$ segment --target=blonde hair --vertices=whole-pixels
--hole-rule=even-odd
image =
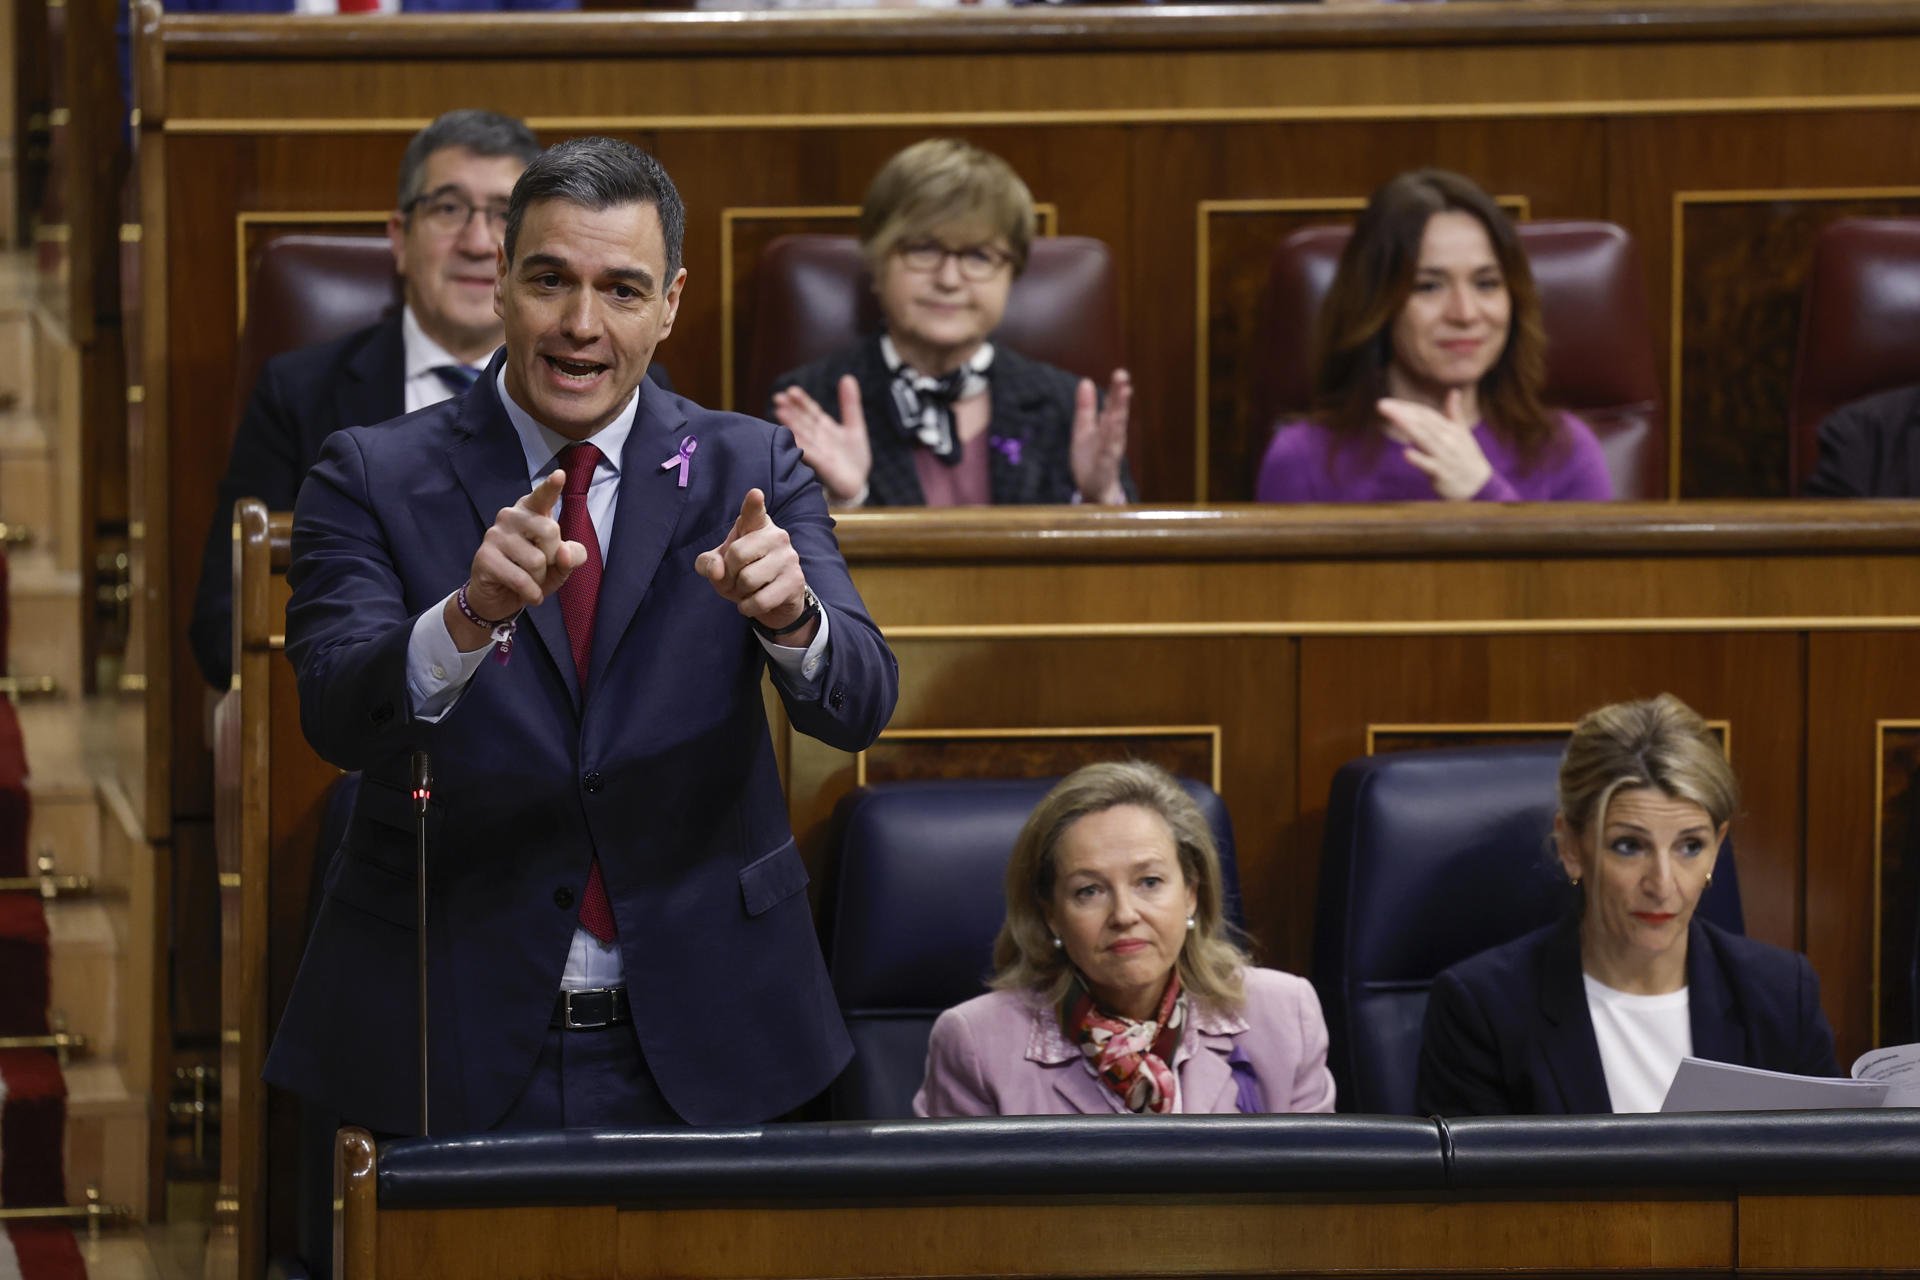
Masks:
[[[1055,947],[1044,913],[1053,893],[1056,871],[1055,854],[1066,829],[1079,819],[1123,805],[1134,805],[1156,814],[1169,826],[1183,876],[1196,893],[1195,927],[1188,932],[1176,964],[1183,984],[1195,997],[1216,1008],[1236,1012],[1244,1002],[1243,974],[1249,958],[1231,936],[1225,919],[1220,861],[1209,823],[1181,784],[1163,769],[1144,761],[1096,763],[1079,769],[1056,785],[1031,813],[1016,841],[1006,874],[1006,916],[994,945],[994,989],[1037,991],[1050,1005],[1060,1002],[1074,974],[1065,952]]]
[[[1701,716],[1673,695],[1663,693],[1654,698],[1610,704],[1589,713],[1576,724],[1561,763],[1559,778],[1559,812],[1575,834],[1599,833],[1613,796],[1622,788],[1645,787],[1701,806],[1717,830],[1731,819],[1739,804],[1738,782],[1718,740]]]
[[[884,259],[905,241],[924,238],[943,228],[963,226],[1006,241],[1016,276],[1024,269],[1035,230],[1035,208],[1029,188],[1003,159],[957,139],[930,139],[909,146],[889,159],[870,184],[860,216],[859,231],[862,248],[876,277]]]

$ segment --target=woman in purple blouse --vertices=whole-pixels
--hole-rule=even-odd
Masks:
[[[1464,501],[1606,500],[1613,496],[1605,458],[1591,430],[1573,415],[1549,410],[1541,402],[1545,337],[1531,271],[1510,221],[1478,186],[1458,174],[1430,168],[1398,175],[1375,192],[1347,244],[1316,324],[1313,359],[1316,408],[1311,418],[1282,425],[1266,452],[1255,493],[1265,501]]]

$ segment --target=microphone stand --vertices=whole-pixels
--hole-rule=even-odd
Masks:
[[[412,793],[416,822],[417,866],[417,928],[419,1004],[420,1130],[422,1137],[429,1134],[429,1074],[427,908],[427,818],[432,785],[429,757],[425,751],[414,751],[412,758]]]

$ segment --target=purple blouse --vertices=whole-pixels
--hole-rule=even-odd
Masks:
[[[1401,447],[1377,431],[1354,437],[1340,437],[1326,427],[1309,421],[1296,421],[1281,426],[1265,453],[1255,491],[1258,500],[1280,502],[1387,502],[1437,499],[1430,479],[1405,459]],[[1558,437],[1544,445],[1530,467],[1523,466],[1513,446],[1481,421],[1472,432],[1492,468],[1492,476],[1474,497],[1475,501],[1555,501],[1607,500],[1614,496],[1605,456],[1591,429],[1573,414],[1561,413]]]

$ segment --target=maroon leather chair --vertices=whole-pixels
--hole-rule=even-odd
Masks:
[[[1818,237],[1803,296],[1801,329],[1790,399],[1790,487],[1796,495],[1816,467],[1819,425],[1835,408],[1869,395],[1920,381],[1920,219],[1845,219],[1834,221]]]
[[[1593,428],[1606,454],[1616,496],[1623,499],[1658,499],[1668,496],[1667,436],[1640,262],[1632,237],[1616,224],[1582,221],[1545,221],[1520,224],[1517,230],[1536,279],[1548,341],[1545,401],[1576,414]],[[1305,227],[1282,240],[1270,265],[1259,351],[1265,355],[1266,375],[1259,399],[1273,428],[1302,416],[1312,401],[1311,345],[1314,322],[1351,231],[1344,226]]]
[[[767,246],[756,265],[758,282],[755,318],[746,361],[747,379],[737,409],[756,414],[765,411],[776,378],[796,367],[832,354],[881,329],[882,320],[858,240],[848,236],[808,234],[779,237]],[[1026,270],[1014,281],[1003,321],[992,337],[1022,354],[1103,384],[1114,369],[1123,365],[1111,256],[1104,242],[1084,237],[1047,237],[1034,240]]]
[[[237,422],[265,361],[276,354],[334,338],[373,323],[391,308],[400,305],[402,290],[386,235],[332,235],[288,234],[269,238],[256,253],[249,286],[247,316],[235,358],[235,402],[233,420]]]

